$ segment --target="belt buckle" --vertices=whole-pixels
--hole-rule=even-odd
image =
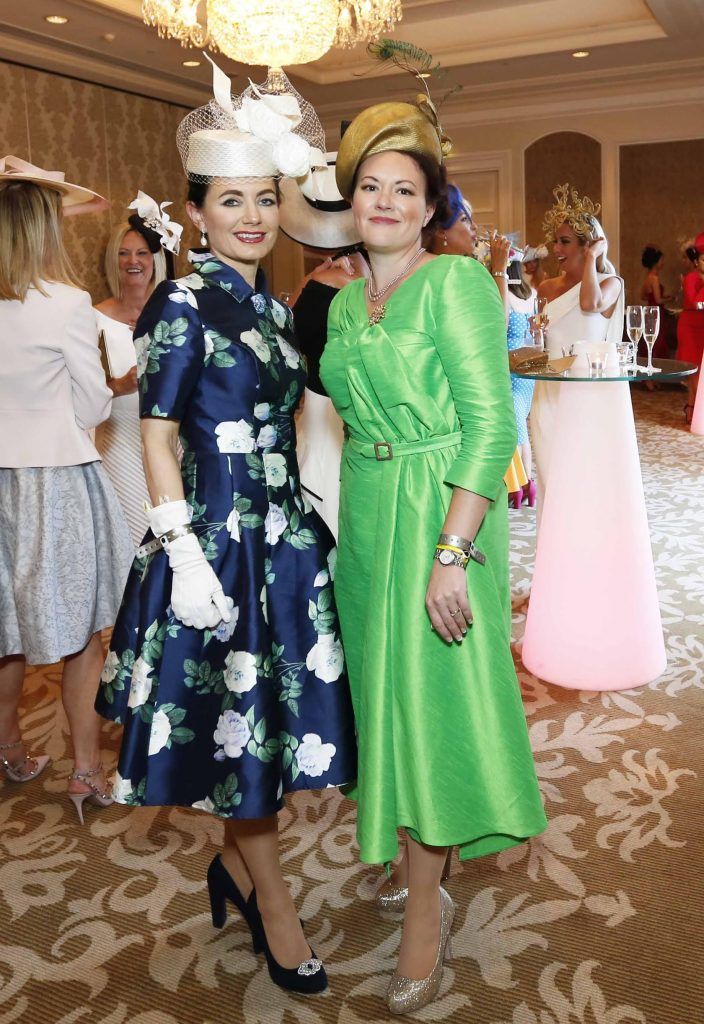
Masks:
[[[376,461],[388,461],[393,459],[393,449],[390,443],[383,441],[374,442],[374,453]],[[379,453],[383,450],[387,451],[385,455]]]

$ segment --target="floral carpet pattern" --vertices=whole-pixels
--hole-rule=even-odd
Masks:
[[[447,886],[458,906],[454,932],[455,959],[446,966],[441,996],[414,1019],[473,1024],[694,1024],[702,1020],[704,993],[702,740],[704,677],[704,440],[683,429],[680,390],[633,394],[668,657],[667,672],[647,687],[617,693],[573,692],[545,684],[522,669],[519,651],[534,552],[534,512],[511,512],[515,654],[537,768],[550,823],[545,835],[517,848],[454,868]],[[81,830],[64,792],[71,765],[54,667],[30,670],[23,709],[23,730],[33,749],[51,754],[53,762],[39,780],[23,786],[0,782],[0,1024],[373,1024],[390,1019],[382,997],[398,951],[400,922],[376,915],[371,901],[380,873],[357,862],[354,843],[354,807],[334,790],[295,794],[281,816],[283,858],[311,944],[325,960],[332,988],[317,999],[292,998],[273,986],[235,915],[219,933],[211,927],[205,889],[205,869],[221,840],[222,822],[195,810],[113,807],[88,810]],[[120,728],[111,725],[104,734],[108,757],[114,758]]]

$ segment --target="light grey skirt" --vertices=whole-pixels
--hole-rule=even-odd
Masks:
[[[82,465],[63,467],[0,469],[0,657],[22,654],[30,664],[52,663],[83,649],[93,633],[114,624],[134,551],[127,523],[112,486],[99,461]]]

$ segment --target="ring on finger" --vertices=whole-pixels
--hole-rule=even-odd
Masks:
[[[462,609],[458,608],[454,611],[450,612],[451,617],[455,617],[461,613],[461,610]]]

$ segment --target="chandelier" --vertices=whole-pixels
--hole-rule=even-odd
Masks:
[[[144,23],[157,28],[160,37],[175,38],[184,46],[209,47],[241,63],[277,67],[314,61],[335,45],[347,48],[373,40],[390,31],[402,17],[401,0],[143,0],[142,11]]]

